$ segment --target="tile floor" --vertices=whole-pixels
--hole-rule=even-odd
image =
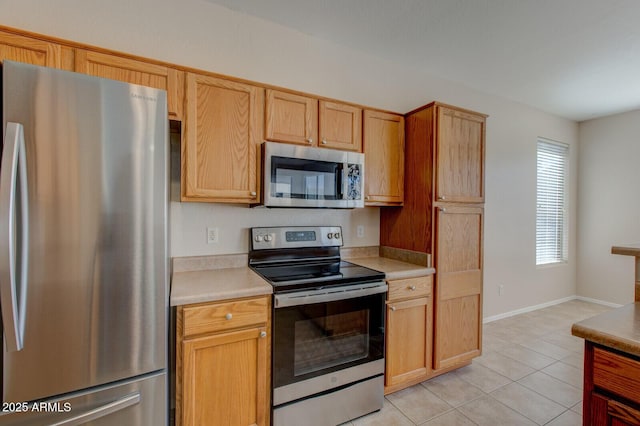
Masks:
[[[570,328],[573,323],[611,309],[606,306],[575,300],[485,324],[483,336],[483,355],[465,367],[387,396],[382,410],[345,424],[352,426],[371,425],[392,426],[416,425],[435,426],[497,425],[514,426],[525,425],[578,426],[582,424],[582,400],[583,340],[571,335]]]

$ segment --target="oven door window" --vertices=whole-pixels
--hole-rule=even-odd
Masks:
[[[274,345],[273,358],[274,368],[273,372],[274,388],[324,374],[382,358],[384,345],[383,317],[384,311],[384,294],[338,301],[282,308],[276,309],[274,319]]]
[[[343,167],[342,163],[329,162],[273,156],[271,160],[271,196],[278,198],[301,199],[337,200],[343,198],[342,183]]]

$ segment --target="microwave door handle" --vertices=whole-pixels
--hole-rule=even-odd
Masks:
[[[23,126],[18,123],[7,122],[5,142],[2,154],[2,164],[0,178],[0,238],[2,242],[0,250],[0,304],[4,329],[6,348],[8,352],[19,351],[23,348],[26,308],[28,259],[28,194],[26,157]],[[16,252],[17,248],[15,231],[16,215],[16,190],[20,190],[21,235],[20,282],[17,282],[16,272],[18,268]],[[18,187],[18,177],[20,186]]]
[[[343,163],[342,170],[342,197],[340,197],[344,200],[348,199],[348,179],[347,177],[348,163]]]

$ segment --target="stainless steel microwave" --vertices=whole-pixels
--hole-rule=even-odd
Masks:
[[[262,149],[263,166],[262,170],[263,177],[262,203],[268,207],[325,208],[353,208],[364,207],[364,154],[360,153],[271,142],[263,142]]]

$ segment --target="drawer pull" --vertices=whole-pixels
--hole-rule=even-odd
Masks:
[[[416,290],[416,286],[414,285],[412,285],[408,287],[409,290],[414,291]]]
[[[233,316],[231,313],[227,313],[225,316],[226,320],[231,320]]]

